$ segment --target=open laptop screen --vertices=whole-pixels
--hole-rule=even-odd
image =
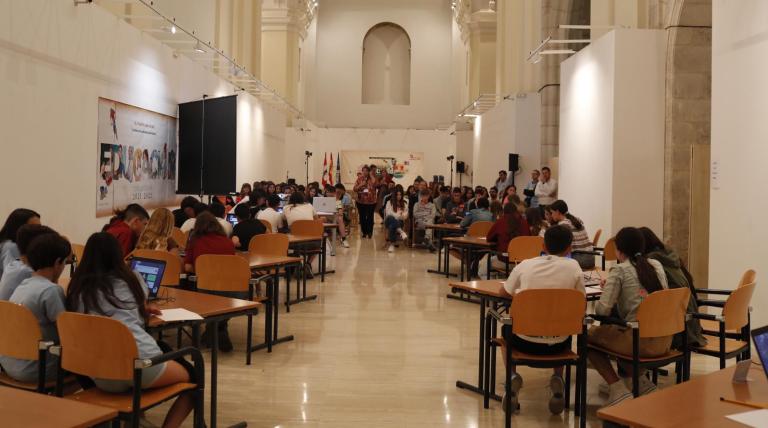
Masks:
[[[753,330],[751,333],[755,346],[767,378],[768,376],[768,326],[766,326]]]
[[[166,264],[165,262],[166,261],[140,258],[133,258],[131,261],[131,269],[141,275],[147,285],[149,290],[149,294],[148,298],[151,300],[157,296],[164,272]]]

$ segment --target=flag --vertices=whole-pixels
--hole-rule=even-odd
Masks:
[[[328,179],[329,185],[333,186],[334,184],[334,171],[333,158],[332,151],[329,155],[330,160],[329,164],[329,168]]]
[[[335,173],[336,182],[339,183],[341,182],[341,173],[340,164],[339,153],[337,152],[336,172]]]
[[[324,152],[323,172],[322,179],[322,183],[324,187],[327,184],[328,172],[327,157],[325,153]]]

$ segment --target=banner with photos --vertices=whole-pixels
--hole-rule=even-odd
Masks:
[[[411,184],[420,174],[423,178],[424,169],[423,152],[387,151],[342,151],[340,164],[341,166],[341,180],[344,185],[350,188],[354,184],[363,165],[376,165],[380,171],[387,170],[393,177],[395,182],[401,184],[406,187]]]
[[[98,119],[97,142],[98,157],[96,217],[109,216],[116,209],[121,209],[131,203],[138,203],[148,209],[178,205],[178,199],[175,193],[177,143],[176,136],[176,118],[107,99],[99,98],[98,105]]]

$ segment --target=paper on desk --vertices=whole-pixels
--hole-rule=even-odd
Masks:
[[[202,320],[203,318],[198,314],[194,312],[182,308],[172,309],[162,310],[160,315],[157,317],[167,322],[185,321],[192,320]]]
[[[760,409],[726,416],[727,418],[739,423],[752,427],[757,428],[768,428],[768,409]]]

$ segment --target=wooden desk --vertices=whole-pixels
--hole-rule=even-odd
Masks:
[[[301,256],[304,261],[304,264],[310,265],[309,260],[309,255],[296,248],[296,245],[315,242],[320,242],[320,254],[319,252],[321,282],[324,282],[324,278],[326,273],[325,246],[325,235],[319,236],[313,236],[288,234],[289,242],[289,248],[293,247],[296,252]],[[302,284],[301,293],[297,293],[297,298],[291,301],[288,296],[286,303],[289,312],[290,310],[290,305],[302,302],[316,299],[317,295],[306,296],[306,284],[307,280],[306,273],[302,268]],[[288,294],[290,291],[288,288]]]
[[[443,239],[445,236],[460,235],[464,233],[462,228],[457,224],[434,224],[430,225],[426,225],[425,228],[433,230],[435,235],[434,238],[437,242],[437,270],[428,269],[427,272],[450,276],[447,268],[443,269],[441,266],[441,253],[443,246]],[[446,260],[448,256],[446,252],[443,256]]]
[[[166,322],[154,316],[149,320],[147,328],[159,331],[170,328],[177,328],[190,325],[194,330],[195,342],[199,344],[199,325],[204,322],[208,324],[210,331],[211,345],[210,428],[216,428],[217,402],[218,340],[218,323],[238,316],[252,315],[256,314],[261,303],[178,289],[174,287],[161,287],[158,295],[160,299],[156,303],[159,309],[170,309],[183,308],[199,314],[203,317],[205,321]],[[247,359],[250,358],[252,336],[249,330],[247,340]]]
[[[89,427],[107,422],[117,417],[117,411],[112,409],[62,398],[6,387],[0,387],[0,425],[9,428],[72,428]]]
[[[754,364],[749,372],[750,382],[743,384],[733,384],[731,380],[735,366],[702,376],[693,377],[690,381],[664,388],[648,395],[625,401],[614,406],[598,410],[597,415],[604,420],[634,427],[663,427],[736,428],[745,426],[724,416],[754,410],[749,407],[723,402],[719,398],[731,399],[764,403],[768,402],[768,382],[762,368]]]

